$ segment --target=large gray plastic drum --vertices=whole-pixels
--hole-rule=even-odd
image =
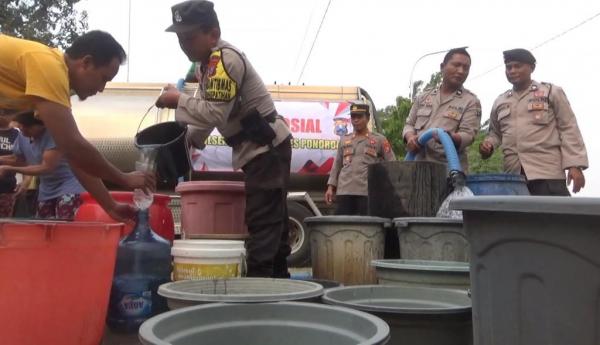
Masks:
[[[379,285],[391,285],[414,286],[460,289],[466,290],[470,288],[469,269],[469,264],[465,262],[442,261],[391,259],[387,260],[374,260],[372,263],[376,268]]]
[[[252,345],[355,345],[386,344],[389,339],[389,326],[382,320],[372,315],[351,309],[311,303],[289,302],[241,304],[205,304],[176,310],[155,316],[142,324],[139,333],[142,343],[148,345],[193,345],[197,344],[208,345],[237,344]]]
[[[471,301],[466,291],[460,290],[417,287],[370,285],[360,286],[344,287],[327,290],[322,298],[325,303],[335,305],[352,308],[370,313],[381,318],[389,324],[391,331],[391,337],[390,344],[449,345],[467,345],[472,343]]]
[[[599,344],[600,250],[600,198],[543,197],[525,196],[480,196],[456,200],[451,203],[451,207],[463,211],[464,223],[471,248],[471,278],[475,343],[481,345],[510,344],[563,344],[576,345]]]
[[[393,220],[398,235],[400,250],[400,256],[402,259],[421,260],[461,261],[465,262],[469,261],[469,245],[462,224],[462,220],[458,219],[435,217],[400,217]]]
[[[230,278],[228,279],[202,280],[188,280],[172,282],[161,285],[158,290],[158,294],[168,299],[168,305],[171,310],[199,304],[216,302],[237,303],[256,303],[286,301],[318,302],[324,290],[322,285],[313,282],[285,279],[261,278]]]
[[[391,226],[391,220],[386,218],[363,216],[320,216],[306,218],[304,221],[310,229],[312,274],[313,278],[338,281],[345,285],[372,284],[377,282],[375,269],[371,265],[371,261],[377,259],[383,259],[386,229]]]

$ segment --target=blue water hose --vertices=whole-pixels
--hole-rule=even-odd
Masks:
[[[419,136],[418,141],[419,145],[425,146],[428,141],[433,138],[433,133],[437,132],[439,138],[442,144],[446,158],[448,162],[448,168],[452,176],[452,172],[462,172],[462,170],[457,152],[453,141],[451,137],[443,130],[439,128],[430,128],[423,133]],[[415,160],[416,154],[411,152],[408,152],[405,158],[405,161],[411,161]]]

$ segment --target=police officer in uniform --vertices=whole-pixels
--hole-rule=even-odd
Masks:
[[[524,49],[514,49],[503,52],[506,77],[514,87],[499,96],[495,101],[491,111],[489,131],[485,139],[480,145],[480,153],[484,159],[488,158],[496,148],[501,147],[504,157],[504,170],[508,173],[525,175],[528,181],[528,189],[532,195],[545,195],[570,196],[567,186],[573,182],[573,192],[577,193],[585,184],[585,178],[582,171],[588,167],[588,160],[586,150],[576,119],[565,94],[561,87],[547,83],[540,83],[531,79],[531,75],[537,63],[532,53]],[[567,171],[567,178],[565,183],[565,171]]]
[[[249,234],[246,244],[247,254],[248,276],[261,277],[289,277],[286,259],[290,252],[288,241],[288,220],[286,199],[290,172],[291,150],[291,134],[283,118],[277,114],[271,97],[261,79],[244,54],[235,47],[220,38],[220,27],[212,2],[203,0],[190,0],[172,6],[172,24],[167,31],[176,33],[182,50],[192,62],[196,62],[200,90],[197,98],[179,92],[174,86],[169,85],[157,101],[157,106],[176,109],[175,120],[189,125],[189,139],[196,148],[204,148],[204,141],[216,126],[232,150],[234,170],[241,169],[245,172],[246,200],[245,216]]]
[[[438,138],[431,140],[423,148],[417,141],[420,134],[430,128],[440,128],[446,131],[451,137],[457,149],[461,165],[464,172],[468,171],[467,147],[471,145],[480,127],[481,105],[477,95],[462,87],[468,76],[471,64],[471,57],[463,47],[449,50],[440,66],[443,79],[440,87],[427,89],[417,97],[412,107],[403,130],[403,137],[408,151],[417,153],[416,159],[447,163],[443,147]]]
[[[369,164],[385,161],[395,160],[395,156],[389,143],[383,135],[369,131],[367,125],[370,118],[369,106],[365,104],[352,104],[350,114],[353,127],[353,133],[343,136],[339,142],[337,155],[332,168],[328,182],[328,186],[325,196],[325,202],[331,206],[335,195],[337,206],[335,213],[339,215],[368,215],[368,206],[367,169]]]

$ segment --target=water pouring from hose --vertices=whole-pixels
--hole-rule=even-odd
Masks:
[[[436,215],[437,217],[454,218],[462,218],[462,213],[459,211],[450,210],[449,205],[450,201],[461,197],[472,196],[474,195],[466,185],[466,177],[461,167],[459,158],[454,144],[450,136],[443,129],[437,128],[430,128],[418,137],[418,145],[425,146],[430,139],[434,138],[434,134],[436,134],[443,147],[448,163],[448,178],[453,190],[443,202]],[[416,153],[410,152],[405,156],[405,161],[413,161],[416,157]]]

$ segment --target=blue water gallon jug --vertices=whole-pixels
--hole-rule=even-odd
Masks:
[[[168,310],[166,299],[157,294],[158,287],[162,284],[170,281],[171,271],[171,250],[169,242],[152,231],[149,221],[149,213],[147,209],[139,211],[137,223],[132,232],[119,243],[116,263],[109,303],[107,324],[114,332],[129,333],[137,332],[140,325],[148,318]]]
[[[527,185],[525,177],[521,175],[499,173],[497,174],[478,174],[468,175],[466,180],[467,186],[473,193],[475,195],[530,195]]]

